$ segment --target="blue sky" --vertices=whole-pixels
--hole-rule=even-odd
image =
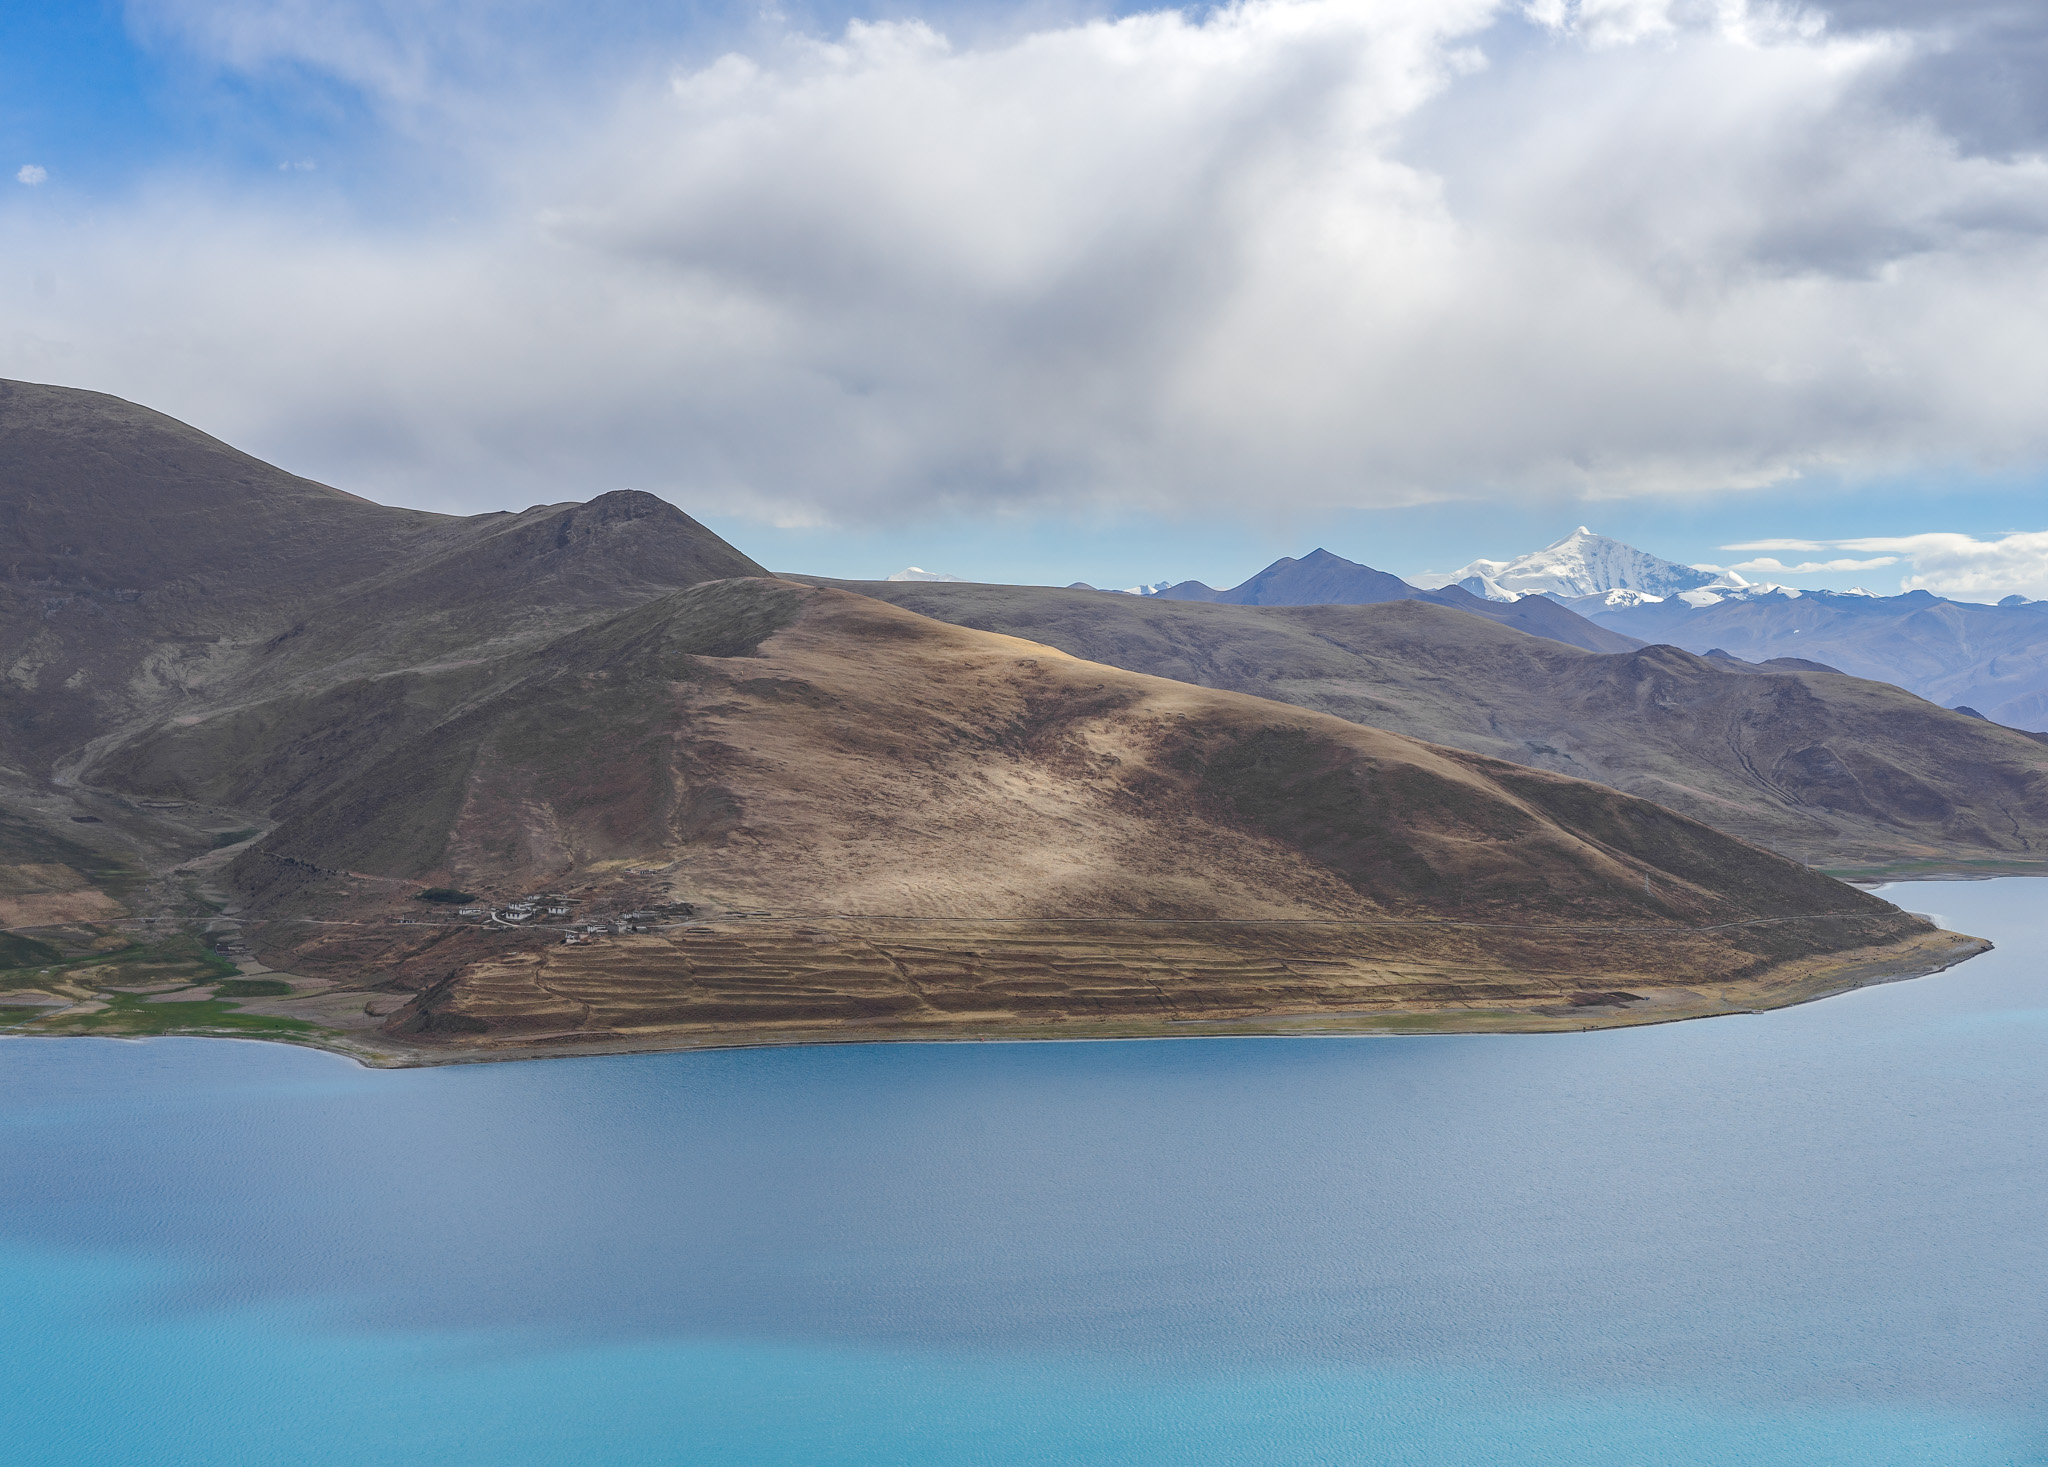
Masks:
[[[1850,3],[1800,12],[1679,0],[1254,0],[1223,11],[1152,12],[1058,4],[849,7],[472,0],[142,0],[10,7],[0,16],[1,374],[110,391],[166,410],[286,467],[385,500],[469,512],[645,487],[679,502],[770,565],[859,578],[914,564],[980,579],[1115,585],[1193,577],[1224,585],[1317,545],[1407,575],[1530,550],[1581,524],[1686,562],[1861,560],[1867,568],[1751,578],[2048,596],[2048,291],[2041,26],[2001,5]],[[1970,537],[1880,550],[1739,551],[1729,545],[1927,537]]]

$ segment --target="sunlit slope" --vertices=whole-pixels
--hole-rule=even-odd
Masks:
[[[1888,684],[1822,672],[1730,669],[1669,646],[1598,655],[1415,601],[1352,607],[1234,607],[1176,603],[1044,588],[976,586],[864,586],[860,589],[951,622],[1029,637],[1119,667],[1255,694],[1436,742],[1608,784],[1804,860],[1855,863],[1934,859],[2032,861],[2048,854],[2048,743],[1943,709]]]
[[[848,593],[745,579],[693,587],[512,660],[489,686],[284,820],[262,851],[317,867],[490,886],[561,882],[604,863],[682,860],[675,882],[716,900],[816,911],[980,915],[1363,916],[1411,912],[1727,920],[1826,909],[1883,913],[1884,904],[1651,805],[1599,788],[1259,700],[1078,661],[1047,647],[934,622]],[[203,723],[166,732],[166,741],[213,747]],[[300,737],[324,737],[315,715]]]
[[[234,863],[268,953],[302,971],[366,971],[418,996],[394,1025],[423,1043],[480,1033],[509,1042],[558,1030],[561,982],[582,982],[575,1033],[741,1022],[782,1030],[820,1023],[1060,1022],[1202,1017],[1489,1004],[1563,1004],[1616,989],[1751,983],[1858,962],[1923,960],[1933,929],[1885,903],[1655,805],[1604,788],[1262,700],[1081,661],[1039,644],[948,625],[848,593],[746,578],[692,587],[498,663],[413,674],[407,718],[375,719],[337,696],[281,700],[260,737],[228,738],[204,722],[161,729],[123,752],[122,781],[163,794],[205,795],[210,780],[274,801],[279,827]],[[586,952],[542,951],[534,935],[389,928],[429,883],[500,897],[553,888],[612,906],[689,900],[711,919],[726,959],[707,968],[712,938],[645,937]],[[355,764],[312,796],[321,748],[353,743]],[[270,789],[222,749],[263,749],[260,767],[298,771]],[[858,999],[878,981],[896,997]]]

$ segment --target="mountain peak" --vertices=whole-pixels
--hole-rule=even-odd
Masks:
[[[1213,598],[1227,604],[1254,605],[1366,604],[1414,597],[1416,590],[1391,574],[1349,560],[1320,547],[1301,559],[1282,557],[1240,585]]]
[[[1713,588],[1741,590],[1750,584],[1735,574],[1674,563],[1582,527],[1540,550],[1507,560],[1478,559],[1452,574],[1450,582],[1490,600],[1512,600],[1524,595],[1544,593],[1571,598],[1621,592],[1644,598],[1660,598]]]

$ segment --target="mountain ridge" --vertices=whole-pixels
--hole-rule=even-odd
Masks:
[[[1846,676],[1809,661],[1794,667],[1710,659],[1665,644],[1597,654],[1414,598],[1362,607],[1225,607],[1105,598],[1048,588],[856,586],[861,590],[944,620],[1044,641],[1093,660],[1288,702],[1439,743],[1592,779],[1650,798],[1797,858],[1860,865],[1964,855],[2031,862],[2048,849],[2048,752],[2024,732],[1982,724],[1891,686]]]
[[[1468,612],[1535,635],[1596,651],[1621,651],[1641,644],[1636,639],[1604,627],[1557,603],[1539,599],[1490,601],[1455,586],[1433,589],[1419,588],[1387,572],[1352,561],[1319,547],[1305,557],[1279,559],[1237,586],[1221,592],[1189,580],[1142,598],[1148,600],[1255,606],[1360,605],[1412,599]]]
[[[1696,606],[1670,601],[1612,608],[1588,602],[1571,603],[1583,617],[1633,637],[1669,642],[1700,653],[1716,646],[1756,663],[1787,656],[1811,658],[1858,676],[1891,682],[1944,706],[1969,705],[2000,724],[2035,732],[2048,730],[2048,602],[1991,605],[1951,601],[1920,589],[1893,597],[1819,591],[1792,593],[1781,589]]]

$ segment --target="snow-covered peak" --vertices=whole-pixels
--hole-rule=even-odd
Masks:
[[[1454,585],[1485,600],[1510,602],[1519,599],[1517,592],[1507,589],[1485,573],[1471,573],[1471,567],[1457,573],[1445,584]]]
[[[965,578],[950,574],[928,571],[918,567],[911,566],[890,575],[886,579],[891,582],[939,582],[964,583]]]
[[[1543,549],[1509,560],[1476,560],[1452,575],[1453,582],[1474,594],[1494,600],[1513,600],[1523,595],[1546,592],[1559,597],[1576,598],[1618,591],[1638,592],[1658,599],[1708,588],[1739,591],[1749,584],[1734,573],[1680,565],[1592,532],[1582,525],[1568,536]]]
[[[1177,583],[1163,580],[1156,583],[1142,584],[1137,586],[1125,588],[1115,588],[1122,594],[1126,594],[1142,596],[1156,596],[1161,592],[1170,588]]]

